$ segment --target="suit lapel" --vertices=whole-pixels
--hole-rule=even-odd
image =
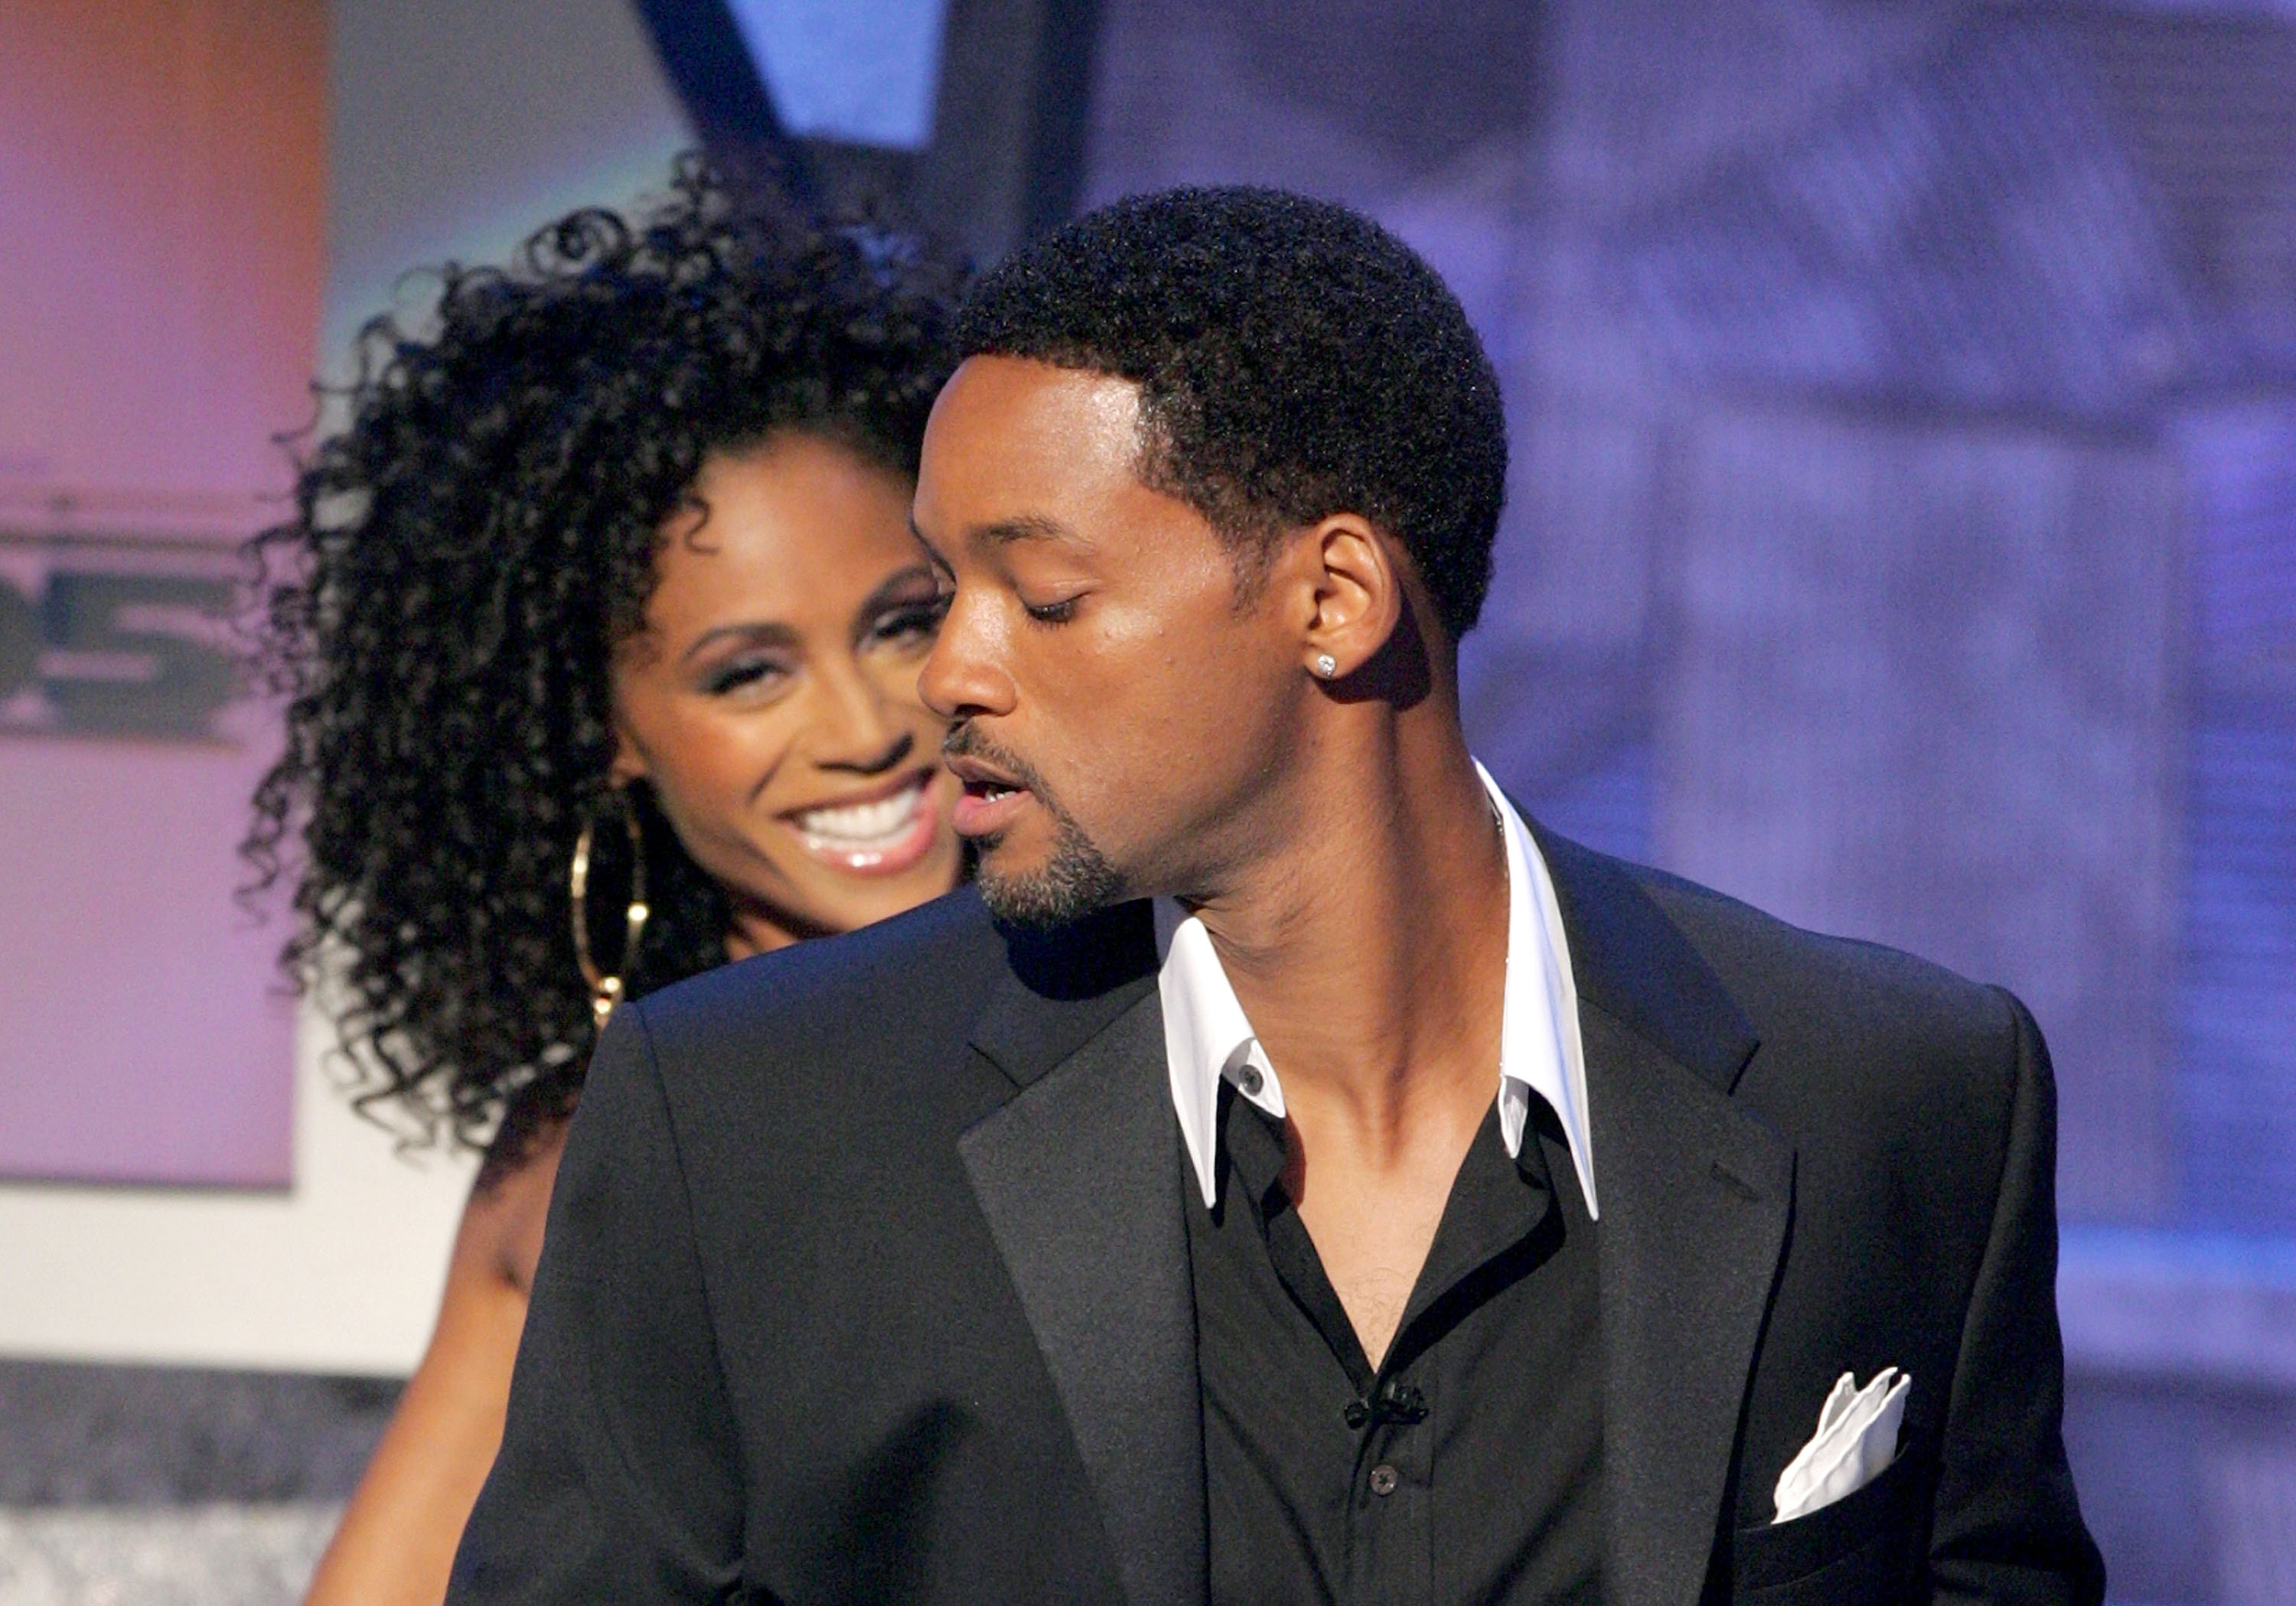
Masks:
[[[1016,977],[975,1028],[974,1044],[1021,1087],[1011,1102],[966,1132],[958,1145],[968,1176],[1035,1333],[1095,1494],[1126,1593],[1139,1606],[1202,1600],[1205,1592],[1206,1522],[1193,1309],[1185,1233],[1179,1138],[1169,1099],[1144,906],[1133,906],[1104,929],[1032,955],[1015,944]]]
[[[1603,1201],[1599,1249],[1604,1372],[1605,1498],[1609,1597],[1625,1606],[1687,1606],[1699,1597],[1721,1517],[1742,1404],[1791,1212],[1793,1152],[1782,1139],[1595,1007],[1583,1007],[1581,1021],[1588,1062],[1591,1122]]]
[[[1594,1152],[1603,1209],[1598,1230],[1604,1375],[1606,1597],[1627,1606],[1689,1606],[1700,1597],[1721,1521],[1745,1394],[1791,1218],[1794,1159],[1791,1144],[1727,1096],[1758,1043],[1721,983],[1648,896],[1615,863],[1540,832],[1538,838],[1557,886],[1580,996]]]

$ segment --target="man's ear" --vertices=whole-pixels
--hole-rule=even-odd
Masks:
[[[1298,552],[1302,563],[1308,605],[1301,646],[1306,668],[1319,680],[1338,681],[1367,664],[1387,645],[1407,606],[1402,573],[1388,538],[1359,514],[1343,512],[1329,515],[1303,534]]]

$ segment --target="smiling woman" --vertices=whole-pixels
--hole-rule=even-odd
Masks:
[[[790,431],[751,449],[706,459],[689,502],[666,529],[644,628],[624,641],[615,664],[618,783],[645,783],[684,848],[727,898],[727,946],[738,955],[880,919],[949,889],[957,846],[946,821],[950,784],[937,766],[941,727],[915,695],[918,668],[939,620],[937,585],[907,529],[909,488],[904,479],[819,437]]]
[[[908,529],[909,503],[924,417],[945,372],[945,277],[882,235],[820,227],[763,196],[734,197],[698,164],[683,166],[668,202],[635,222],[593,209],[544,228],[507,270],[447,268],[434,317],[422,328],[379,319],[365,332],[345,428],[316,444],[299,481],[296,517],[258,539],[255,551],[275,576],[264,665],[289,701],[287,750],[258,793],[247,851],[267,883],[289,880],[302,923],[285,956],[299,982],[322,969],[367,1110],[488,1156],[459,1231],[436,1334],[313,1586],[314,1601],[435,1602],[496,1446],[558,1157],[598,1023],[616,1003],[722,962],[878,921],[952,889],[964,863],[938,755],[944,728],[915,689],[940,618],[936,582]]]

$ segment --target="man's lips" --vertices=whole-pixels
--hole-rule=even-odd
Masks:
[[[964,789],[954,807],[953,823],[959,834],[973,839],[993,835],[1008,829],[1027,807],[1033,795],[1017,777],[970,756],[949,755],[945,761]]]

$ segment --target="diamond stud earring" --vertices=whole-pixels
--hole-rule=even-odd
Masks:
[[[1327,652],[1317,655],[1315,666],[1317,674],[1321,676],[1328,679],[1336,674],[1338,664],[1334,656]]]

